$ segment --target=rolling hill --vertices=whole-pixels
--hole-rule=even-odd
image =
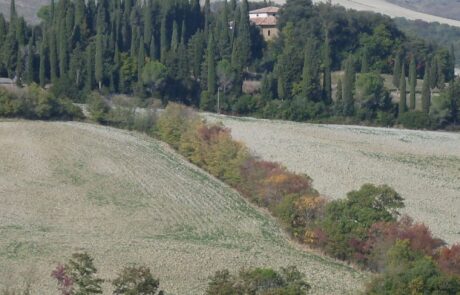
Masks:
[[[269,215],[252,207],[238,194],[227,186],[187,162],[162,143],[143,135],[106,127],[80,123],[8,122],[0,122],[0,226],[0,288],[20,283],[23,277],[31,278],[34,294],[51,294],[56,288],[49,274],[57,263],[65,261],[76,251],[87,251],[93,256],[103,278],[111,279],[120,268],[131,263],[146,263],[160,279],[162,287],[170,294],[202,294],[209,276],[217,270],[226,268],[235,271],[243,267],[297,265],[305,274],[313,286],[313,294],[350,294],[360,289],[367,276],[333,260],[303,251],[289,241]]]
[[[387,0],[387,1],[409,9],[430,14],[452,19],[456,20],[460,20],[460,0],[435,0],[437,1],[429,0]]]
[[[307,174],[313,178],[315,188],[332,198],[343,198],[347,192],[358,188],[365,183],[387,184],[395,188],[405,199],[406,207],[405,211],[417,221],[427,223],[435,235],[451,243],[460,242],[460,217],[458,209],[460,205],[460,134],[455,133],[402,130],[395,129],[349,126],[321,125],[231,117],[208,115],[209,120],[223,122],[225,126],[231,128],[233,137],[243,142],[253,151],[264,159],[282,163],[291,171]]]

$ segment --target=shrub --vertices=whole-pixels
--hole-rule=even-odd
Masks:
[[[437,263],[442,271],[449,274],[454,275],[460,276],[460,244],[455,244],[450,247],[444,247],[440,249],[436,256]]]
[[[159,281],[153,277],[149,268],[144,266],[138,267],[134,266],[124,268],[118,276],[112,283],[114,287],[113,295],[154,295],[156,294],[161,295],[165,293],[159,289]]]
[[[400,124],[402,124],[405,128],[412,129],[430,129],[432,125],[432,123],[430,117],[425,113],[419,111],[416,111],[412,112],[408,112],[401,114],[398,120]]]
[[[285,294],[296,295],[306,294],[311,287],[304,279],[304,275],[294,267],[283,268],[278,273],[272,269],[259,268],[248,270],[243,270],[237,275],[232,275],[226,270],[217,272],[210,280],[206,293],[208,295],[240,294],[255,295]]]

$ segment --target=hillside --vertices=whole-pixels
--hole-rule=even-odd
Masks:
[[[250,206],[233,190],[185,161],[162,143],[139,134],[110,128],[78,123],[2,122],[0,126],[0,201],[0,290],[10,282],[17,285],[23,276],[32,277],[33,289],[49,295],[55,286],[49,275],[56,263],[66,260],[73,252],[84,250],[94,256],[103,278],[110,278],[121,267],[133,262],[147,264],[158,275],[164,290],[178,294],[202,294],[208,277],[217,270],[225,268],[236,270],[246,266],[279,266],[296,265],[305,272],[315,294],[341,294],[354,292],[364,281],[364,275],[331,260],[297,250],[290,244],[271,218]]]
[[[36,23],[39,21],[37,14],[39,8],[44,5],[49,4],[50,0],[16,0],[16,6],[18,13],[26,18],[26,20]],[[10,4],[10,0],[0,0],[0,10],[5,16],[9,18]]]
[[[456,20],[460,20],[460,0],[438,0],[434,1],[430,0],[386,0],[389,2],[417,11],[439,16]]]
[[[406,200],[406,212],[417,220],[428,224],[434,234],[452,243],[460,241],[460,221],[458,209],[460,205],[460,133],[448,133],[348,126],[320,125],[275,121],[237,118],[209,115],[210,120],[223,121],[224,125],[231,128],[233,136],[247,144],[251,150],[265,159],[282,163],[290,170],[310,175],[314,180],[314,186],[320,191],[333,198],[343,198],[346,192],[358,188],[365,183],[387,184],[395,188]]]

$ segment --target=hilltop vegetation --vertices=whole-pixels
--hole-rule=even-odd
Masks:
[[[239,3],[235,1],[225,2],[213,11],[209,0],[202,9],[198,0],[190,2],[185,0],[170,1],[150,0],[143,6],[137,1],[76,1],[64,0],[41,9],[42,24],[36,27],[28,26],[12,5],[10,22],[0,18],[0,38],[3,42],[0,64],[0,75],[18,77],[17,84],[37,82],[43,87],[51,81],[53,95],[60,97],[68,97],[76,101],[85,101],[88,93],[96,89],[103,93],[120,93],[144,97],[143,106],[148,105],[151,97],[161,98],[163,103],[178,102],[205,110],[301,121],[316,120],[343,122],[361,122],[388,126],[400,123],[413,128],[444,128],[455,125],[458,120],[458,104],[453,85],[455,58],[454,51],[405,36],[390,18],[366,12],[347,11],[343,8],[326,4],[313,5],[310,0],[289,0],[281,10],[279,22],[281,37],[269,43],[264,41],[257,27],[248,20],[249,3],[245,0]],[[409,76],[411,82],[424,77],[423,104],[414,104],[415,90],[412,84],[405,89],[412,94],[407,100],[389,96],[385,88],[379,85],[379,74],[394,74],[394,86],[402,93],[400,86],[403,77]],[[251,93],[242,93],[244,80],[258,80],[262,86]],[[332,85],[331,72],[343,69],[345,73],[340,85]],[[437,88],[442,89],[450,87],[437,102],[432,101],[431,91]],[[357,72],[363,77],[360,84],[357,76]],[[342,90],[334,95],[333,89]]]

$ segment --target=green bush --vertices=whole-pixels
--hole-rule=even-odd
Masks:
[[[432,125],[432,123],[430,117],[425,113],[419,111],[415,111],[413,112],[407,112],[403,114],[399,117],[398,122],[406,128],[411,129],[431,129]]]

